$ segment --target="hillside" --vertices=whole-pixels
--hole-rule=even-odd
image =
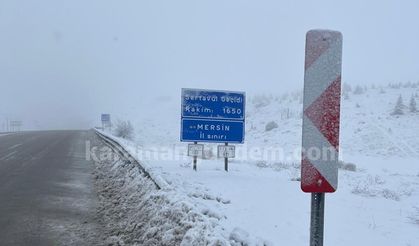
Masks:
[[[206,159],[198,161],[198,172],[192,171],[190,157],[186,156],[186,143],[179,143],[180,117],[180,104],[177,98],[160,98],[153,102],[154,110],[142,113],[140,119],[135,120],[136,138],[134,142],[120,140],[155,175],[166,182],[177,198],[190,205],[207,217],[212,229],[211,235],[223,235],[218,239],[254,245],[305,245],[308,241],[310,196],[300,191],[299,182],[300,171],[301,115],[302,102],[300,91],[281,95],[248,95],[246,115],[246,143],[237,147],[237,157],[230,162],[229,173],[223,172],[223,162],[215,157],[215,144],[206,144]],[[419,208],[417,204],[419,197],[419,167],[418,163],[419,149],[418,126],[419,113],[409,112],[408,103],[413,94],[418,101],[418,84],[399,84],[376,88],[372,86],[351,88],[345,85],[342,103],[341,136],[341,169],[339,173],[339,186],[336,193],[327,195],[325,245],[367,245],[373,243],[384,245],[416,245],[419,240],[417,232],[419,225]],[[391,115],[400,94],[404,100],[403,115]],[[268,123],[272,129],[267,129]]]
[[[379,87],[368,86],[362,87],[361,91],[354,92],[356,88],[351,88],[345,85],[341,108],[341,125],[340,150],[343,158],[347,155],[360,154],[364,156],[382,156],[419,157],[419,139],[415,136],[419,129],[419,125],[414,123],[419,120],[419,113],[410,113],[408,107],[409,101],[412,95],[419,95],[419,89],[417,84],[402,85]],[[301,128],[302,92],[294,92],[280,95],[248,95],[246,114],[246,136],[245,145],[260,148],[274,147],[283,149],[285,154],[292,155],[301,144]],[[176,98],[165,97],[164,99],[157,98],[152,102],[155,106],[153,110],[145,111],[137,115],[133,109],[130,114],[136,127],[136,142],[145,146],[155,146],[179,144],[180,118],[180,99]],[[399,116],[391,115],[399,95],[402,95],[406,106],[405,115]],[[265,130],[266,124],[272,121],[276,122],[278,127],[270,131]],[[419,102],[419,97],[414,98]]]

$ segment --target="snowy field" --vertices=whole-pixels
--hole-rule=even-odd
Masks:
[[[238,157],[230,162],[229,173],[225,172],[223,160],[216,158],[216,144],[206,144],[206,159],[198,159],[198,172],[193,171],[190,158],[186,156],[187,143],[179,143],[180,115],[180,100],[171,98],[159,99],[159,112],[144,112],[133,121],[136,129],[135,141],[118,140],[150,170],[153,175],[167,184],[166,188],[180,195],[197,210],[223,228],[221,233],[225,238],[237,237],[237,241],[254,245],[307,245],[309,238],[310,195],[300,191],[299,148],[301,144],[301,93],[296,92],[280,95],[248,95],[246,114],[246,144],[237,148]],[[341,136],[340,140],[342,167],[339,172],[339,187],[335,194],[326,194],[325,245],[368,245],[374,243],[380,245],[419,245],[419,123],[419,113],[410,113],[408,107],[411,96],[419,92],[415,84],[400,86],[345,88],[342,103]],[[397,116],[391,115],[400,94],[403,98],[405,115]],[[278,126],[267,131],[266,126],[273,121]],[[273,149],[279,152],[272,156]],[[123,116],[136,115],[132,112]]]

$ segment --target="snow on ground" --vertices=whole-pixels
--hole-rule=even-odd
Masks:
[[[219,222],[225,218],[214,210],[209,209],[205,204],[199,204],[195,202],[195,197],[190,197],[176,189],[173,185],[161,181],[157,182],[161,189],[157,189],[153,182],[145,176],[135,163],[113,154],[109,148],[100,141],[93,144],[93,148],[89,152],[95,161],[95,184],[99,194],[99,211],[98,215],[102,224],[107,225],[103,230],[103,241],[108,245],[181,245],[185,246],[196,245],[211,245],[216,246],[231,245],[235,246],[244,245],[271,245],[264,240],[252,237],[238,228],[227,232]],[[206,197],[207,201],[213,199],[221,203],[229,203],[231,202],[217,198]],[[158,178],[153,170],[149,170],[154,180]],[[143,164],[147,170],[147,165]]]
[[[263,95],[248,98],[246,113],[246,144],[238,147],[238,158],[231,160],[229,173],[223,170],[224,161],[214,158],[216,144],[206,144],[208,159],[198,161],[198,172],[193,172],[190,158],[186,156],[186,143],[179,143],[180,100],[165,100],[160,104],[158,113],[143,114],[135,123],[137,133],[135,142],[120,140],[137,158],[157,176],[163,178],[176,193],[183,194],[188,202],[203,214],[214,218],[230,237],[239,234],[241,239],[248,237],[247,241],[262,244],[264,239],[274,245],[307,245],[309,236],[310,195],[301,192],[299,181],[299,147],[301,143],[301,93],[295,92],[282,95]],[[406,114],[401,116],[390,115],[398,96],[402,95],[407,106],[411,95],[419,92],[415,85],[404,88],[380,88],[362,87],[362,93],[346,90],[347,96],[342,101],[341,138],[341,158],[345,164],[352,163],[356,165],[356,171],[340,169],[338,192],[326,195],[325,245],[366,245],[374,243],[381,245],[419,245],[419,136],[419,113],[411,113],[405,108]],[[265,130],[266,124],[274,120],[279,126],[269,131]],[[279,151],[276,156],[269,151]]]

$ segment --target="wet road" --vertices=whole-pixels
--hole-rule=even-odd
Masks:
[[[0,135],[0,245],[95,245],[100,234],[95,217],[98,203],[95,191],[92,172],[94,167],[92,161],[86,160],[86,141],[94,138],[94,133],[89,131],[46,131],[44,132],[32,132]]]

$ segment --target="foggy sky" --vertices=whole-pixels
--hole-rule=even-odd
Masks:
[[[36,1],[0,0],[0,125],[4,118],[23,119],[27,128],[33,129],[90,127],[97,124],[101,112],[119,113],[122,117],[126,108],[139,108],[139,114],[149,106],[150,98],[166,95],[180,98],[180,88],[185,87],[239,90],[250,94],[263,92],[278,93],[302,88],[303,82],[305,33],[312,28],[332,29],[342,31],[344,39],[342,77],[344,82],[355,84],[383,83],[419,80],[419,16],[416,12],[419,8],[417,1],[384,1],[380,0],[328,1],[245,1],[241,0],[181,1],[105,1],[101,0],[77,1],[40,0]]]

